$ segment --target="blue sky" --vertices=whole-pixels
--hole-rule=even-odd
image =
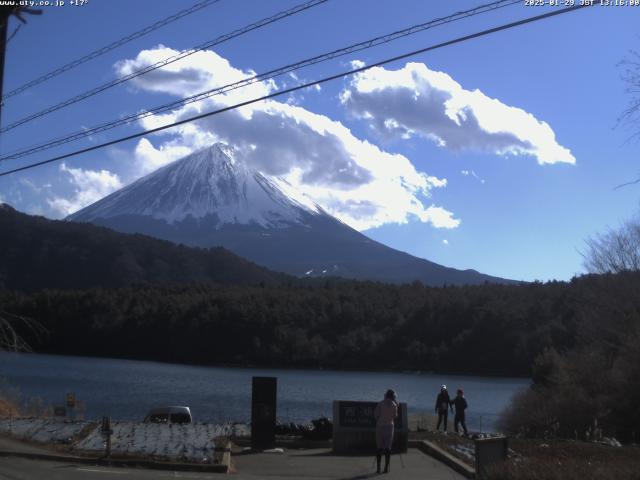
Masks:
[[[329,83],[257,108],[167,134],[136,140],[0,179],[0,199],[23,211],[59,218],[147,172],[210,141],[223,140],[254,152],[249,158],[270,173],[288,176],[330,211],[378,241],[445,265],[523,280],[567,279],[582,272],[580,251],[585,238],[616,224],[638,211],[639,187],[614,188],[640,174],[638,143],[626,141],[631,132],[615,122],[629,101],[618,63],[640,46],[640,7],[603,7],[597,6],[386,65],[382,71]],[[484,3],[477,1],[433,2],[402,0],[330,0],[325,4],[225,43],[161,75],[146,76],[5,133],[0,139],[2,154],[166,102],[251,72],[259,72]],[[191,1],[91,0],[84,6],[45,7],[43,16],[30,18],[8,45],[4,89],[5,93],[50,70],[190,5]],[[294,1],[223,0],[6,101],[2,114],[3,126],[173,52],[183,50],[300,3]],[[355,60],[365,64],[545,11],[553,7],[526,7],[523,3],[433,29],[389,44],[299,71],[298,80],[310,80],[348,69]],[[2,165],[3,170],[137,131],[164,119],[154,119]],[[204,110],[297,83],[288,76],[200,107]],[[447,95],[460,104],[457,128],[443,112]],[[176,111],[170,118],[183,118],[192,110]],[[464,112],[480,122],[476,129]]]

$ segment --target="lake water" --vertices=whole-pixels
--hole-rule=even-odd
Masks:
[[[13,389],[24,398],[39,397],[46,405],[64,405],[65,393],[74,392],[79,400],[84,402],[86,419],[96,419],[106,414],[121,420],[141,420],[151,407],[171,405],[186,405],[191,407],[194,420],[204,422],[249,421],[251,408],[251,376],[276,376],[278,380],[278,418],[282,421],[302,423],[321,416],[332,417],[332,400],[379,400],[388,387],[395,389],[400,400],[408,404],[409,414],[432,413],[440,384],[446,384],[451,392],[460,387],[464,389],[469,406],[467,421],[470,428],[478,430],[482,421],[482,430],[491,431],[499,414],[509,402],[514,393],[528,386],[529,381],[524,379],[381,372],[359,372],[205,367],[140,361],[0,352],[0,376],[5,386]]]

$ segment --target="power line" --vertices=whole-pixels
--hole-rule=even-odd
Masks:
[[[5,43],[7,46],[11,41],[16,35],[22,26],[22,24],[18,24],[11,34],[12,35],[9,35]]]
[[[33,120],[51,113],[95,95],[132,79],[180,60],[196,53],[273,23],[324,3],[329,0],[311,0],[253,23],[195,47],[184,51],[124,76],[118,78],[35,113],[10,124],[0,129],[0,134],[8,131]]]
[[[87,62],[123,45],[152,32],[160,28],[218,2],[222,0],[205,0],[197,3],[189,8],[182,10],[140,30],[133,33],[113,42],[45,74],[9,92],[1,98],[4,101],[16,95]],[[9,40],[14,36],[16,32],[14,32]]]
[[[132,115],[76,132],[70,135],[61,137],[1,156],[0,161],[20,158],[118,127],[132,122],[182,106],[199,101],[259,82],[271,79],[299,69],[387,43],[425,30],[470,17],[520,3],[522,0],[499,0],[470,9],[435,19],[381,36],[377,37],[326,53],[243,79],[239,81],[212,89]]]
[[[522,2],[519,0],[500,0],[465,11],[459,12],[381,36],[291,64],[229,84],[202,92],[155,108],[96,126],[88,129],[84,129],[73,134],[59,138],[0,157],[0,161],[19,158],[99,133],[156,114],[233,90],[258,82],[274,78],[301,68],[309,66],[393,41],[397,39],[448,23]]]
[[[380,61],[372,64],[336,74],[266,95],[185,119],[173,123],[130,135],[114,140],[75,151],[21,167],[0,173],[0,177],[58,161],[130,140],[219,114],[255,103],[273,98],[341,78],[349,75],[353,75],[367,70],[431,51],[455,44],[460,43],[516,27],[595,5],[595,3],[587,3],[565,8],[502,25],[417,50]]]

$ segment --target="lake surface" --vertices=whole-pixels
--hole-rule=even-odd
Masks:
[[[499,414],[509,402],[513,394],[527,387],[530,382],[525,379],[382,372],[361,372],[205,367],[140,361],[0,352],[0,381],[24,398],[38,397],[47,405],[64,405],[66,392],[73,392],[86,406],[85,418],[98,420],[103,414],[124,420],[141,420],[149,409],[157,406],[178,405],[190,405],[195,422],[249,421],[251,413],[251,376],[276,376],[278,380],[278,418],[282,421],[302,423],[321,416],[332,417],[332,400],[379,400],[388,388],[395,389],[401,402],[407,402],[410,415],[434,411],[435,399],[441,384],[446,384],[450,392],[463,387],[469,406],[467,421],[469,427],[478,431],[481,421],[483,431],[491,431]]]

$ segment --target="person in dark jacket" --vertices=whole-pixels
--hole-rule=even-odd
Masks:
[[[438,415],[438,419],[437,426],[436,430],[439,430],[441,424],[443,424],[445,434],[447,432],[448,418],[448,411],[450,408],[453,414],[453,410],[452,403],[449,396],[446,385],[442,385],[441,390],[437,397],[435,406],[435,410]]]
[[[457,394],[453,402],[455,408],[454,427],[456,433],[460,433],[458,428],[459,424],[462,426],[465,435],[468,435],[468,431],[466,426],[465,417],[465,411],[468,406],[467,402],[464,396],[464,393],[462,389],[458,389]]]
[[[394,424],[395,420],[398,416],[398,404],[396,394],[394,390],[390,389],[385,393],[384,399],[378,403],[375,409],[374,414],[376,422],[376,442],[377,450],[376,455],[377,469],[377,473],[381,473],[381,458],[383,452],[385,455],[385,462],[384,473],[389,473],[391,450],[394,432]]]

